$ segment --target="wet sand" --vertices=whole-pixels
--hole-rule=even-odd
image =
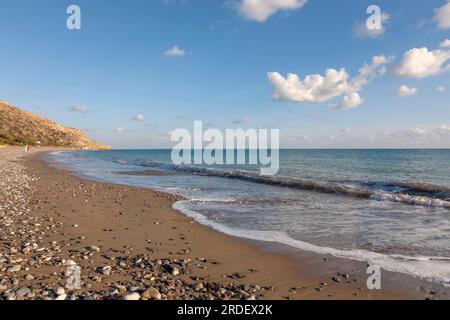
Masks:
[[[100,183],[78,178],[62,168],[51,167],[41,160],[43,153],[34,149],[33,155],[28,155],[20,160],[29,174],[37,178],[33,183],[33,191],[29,198],[30,211],[28,215],[41,219],[48,230],[42,234],[41,244],[47,248],[57,245],[58,249],[53,255],[54,264],[44,264],[37,268],[23,269],[13,276],[19,281],[15,285],[16,290],[24,286],[34,288],[45,287],[47,291],[64,285],[65,261],[72,260],[82,267],[83,287],[75,292],[67,292],[67,297],[100,299],[124,297],[128,295],[132,298],[146,298],[146,290],[157,288],[164,299],[188,298],[243,299],[419,299],[448,298],[448,293],[443,287],[397,273],[382,272],[382,290],[367,290],[367,264],[303,252],[280,245],[239,239],[222,234],[196,223],[171,207],[178,197],[145,189]],[[163,265],[170,264],[179,266],[180,273],[158,269],[149,261],[162,261]],[[149,271],[149,265],[140,264],[142,259],[149,262],[153,269]],[[34,280],[22,280],[31,272]],[[0,255],[5,248],[4,244],[0,249]],[[10,281],[10,291],[14,283]],[[164,287],[158,281],[164,281]]]

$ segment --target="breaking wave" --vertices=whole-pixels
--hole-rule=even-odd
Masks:
[[[181,173],[234,179],[255,183],[287,188],[348,196],[358,198],[380,201],[386,201],[397,202],[412,205],[424,206],[450,209],[450,189],[446,187],[422,183],[390,182],[371,182],[359,181],[327,182],[315,181],[279,176],[261,176],[251,171],[241,170],[225,170],[212,168],[182,165],[178,165],[148,161],[138,161],[135,165],[162,170],[176,171]]]

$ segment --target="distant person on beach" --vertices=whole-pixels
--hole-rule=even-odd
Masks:
[[[28,144],[27,143],[25,147],[25,151],[27,154],[30,150],[30,148]]]

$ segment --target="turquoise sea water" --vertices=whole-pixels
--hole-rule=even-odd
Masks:
[[[78,175],[101,181],[152,188],[185,196],[190,200],[177,202],[173,207],[201,222],[229,235],[272,242],[277,242],[304,250],[377,264],[386,270],[397,271],[450,285],[450,150],[280,150],[280,173],[273,177],[260,177],[258,166],[174,166],[170,160],[170,150],[113,150],[106,151],[54,152],[47,157],[49,161],[65,164]],[[149,170],[171,174],[165,175],[154,175]],[[136,175],[137,170],[144,174]]]

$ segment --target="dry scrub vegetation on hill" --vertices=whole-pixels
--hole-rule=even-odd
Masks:
[[[66,147],[82,149],[109,149],[110,147],[89,139],[84,133],[79,130],[71,128],[66,128],[48,119],[20,109],[4,101],[0,101],[0,144],[9,145],[26,145],[24,144],[61,147]]]

